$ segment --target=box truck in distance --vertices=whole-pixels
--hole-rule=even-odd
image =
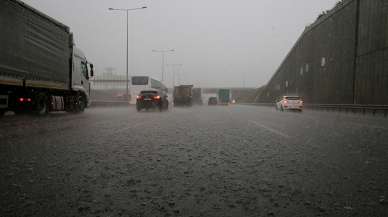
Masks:
[[[174,87],[173,96],[173,100],[174,106],[192,106],[192,95],[193,85],[181,85]]]
[[[229,105],[229,104],[231,101],[231,90],[229,89],[219,89],[218,92],[218,104],[223,105]]]
[[[82,112],[90,103],[90,87],[89,78],[93,76],[93,64],[89,63],[82,51],[75,47],[72,34],[69,27],[61,23],[18,0],[0,0],[0,7],[0,115],[6,111],[25,112],[33,112],[37,114],[44,114],[50,111]]]

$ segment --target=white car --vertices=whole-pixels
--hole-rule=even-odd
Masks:
[[[301,97],[297,96],[282,96],[276,103],[276,109],[280,111],[291,110],[302,111],[304,106],[304,103]]]

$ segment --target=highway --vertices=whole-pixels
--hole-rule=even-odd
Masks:
[[[296,216],[300,217],[321,216],[388,216],[388,118],[339,113],[314,111],[294,112],[277,112],[274,108],[236,105],[227,106],[180,108],[171,108],[169,112],[136,112],[134,107],[96,108],[89,109],[82,114],[53,113],[45,117],[27,116],[8,116],[0,119],[0,195],[0,217],[27,216],[131,216],[135,217],[180,216],[249,216]]]

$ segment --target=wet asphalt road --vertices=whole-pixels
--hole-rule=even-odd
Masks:
[[[53,113],[46,117],[20,116],[3,117],[0,121],[0,216],[99,216],[103,217],[124,216],[223,216],[371,216],[379,217],[388,216],[388,119],[349,114],[308,111],[301,113],[290,112],[280,113],[271,108],[247,106],[211,107],[204,106],[189,108],[176,108],[166,112],[136,112],[134,108],[91,108],[83,114]]]

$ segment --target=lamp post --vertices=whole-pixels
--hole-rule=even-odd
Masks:
[[[243,75],[243,88],[247,87],[246,86],[246,74],[244,71],[242,77]]]
[[[165,54],[169,52],[175,52],[175,50],[174,49],[158,50],[154,50],[156,49],[152,50],[152,52],[162,53],[161,54],[162,58],[161,71],[161,81],[164,81],[165,67]]]
[[[182,64],[167,64],[167,66],[172,68],[173,77],[172,80],[172,88],[176,87],[175,86],[176,80],[176,75],[178,71],[178,75],[179,75],[181,67],[184,65]],[[175,70],[178,68],[180,70]]]
[[[129,68],[128,66],[129,44],[128,40],[129,36],[129,23],[128,25],[129,17],[129,11],[131,11],[145,9],[148,7],[144,6],[143,7],[137,8],[129,8],[131,9],[123,8],[109,8],[110,11],[119,11],[126,12],[126,97],[129,97]]]

